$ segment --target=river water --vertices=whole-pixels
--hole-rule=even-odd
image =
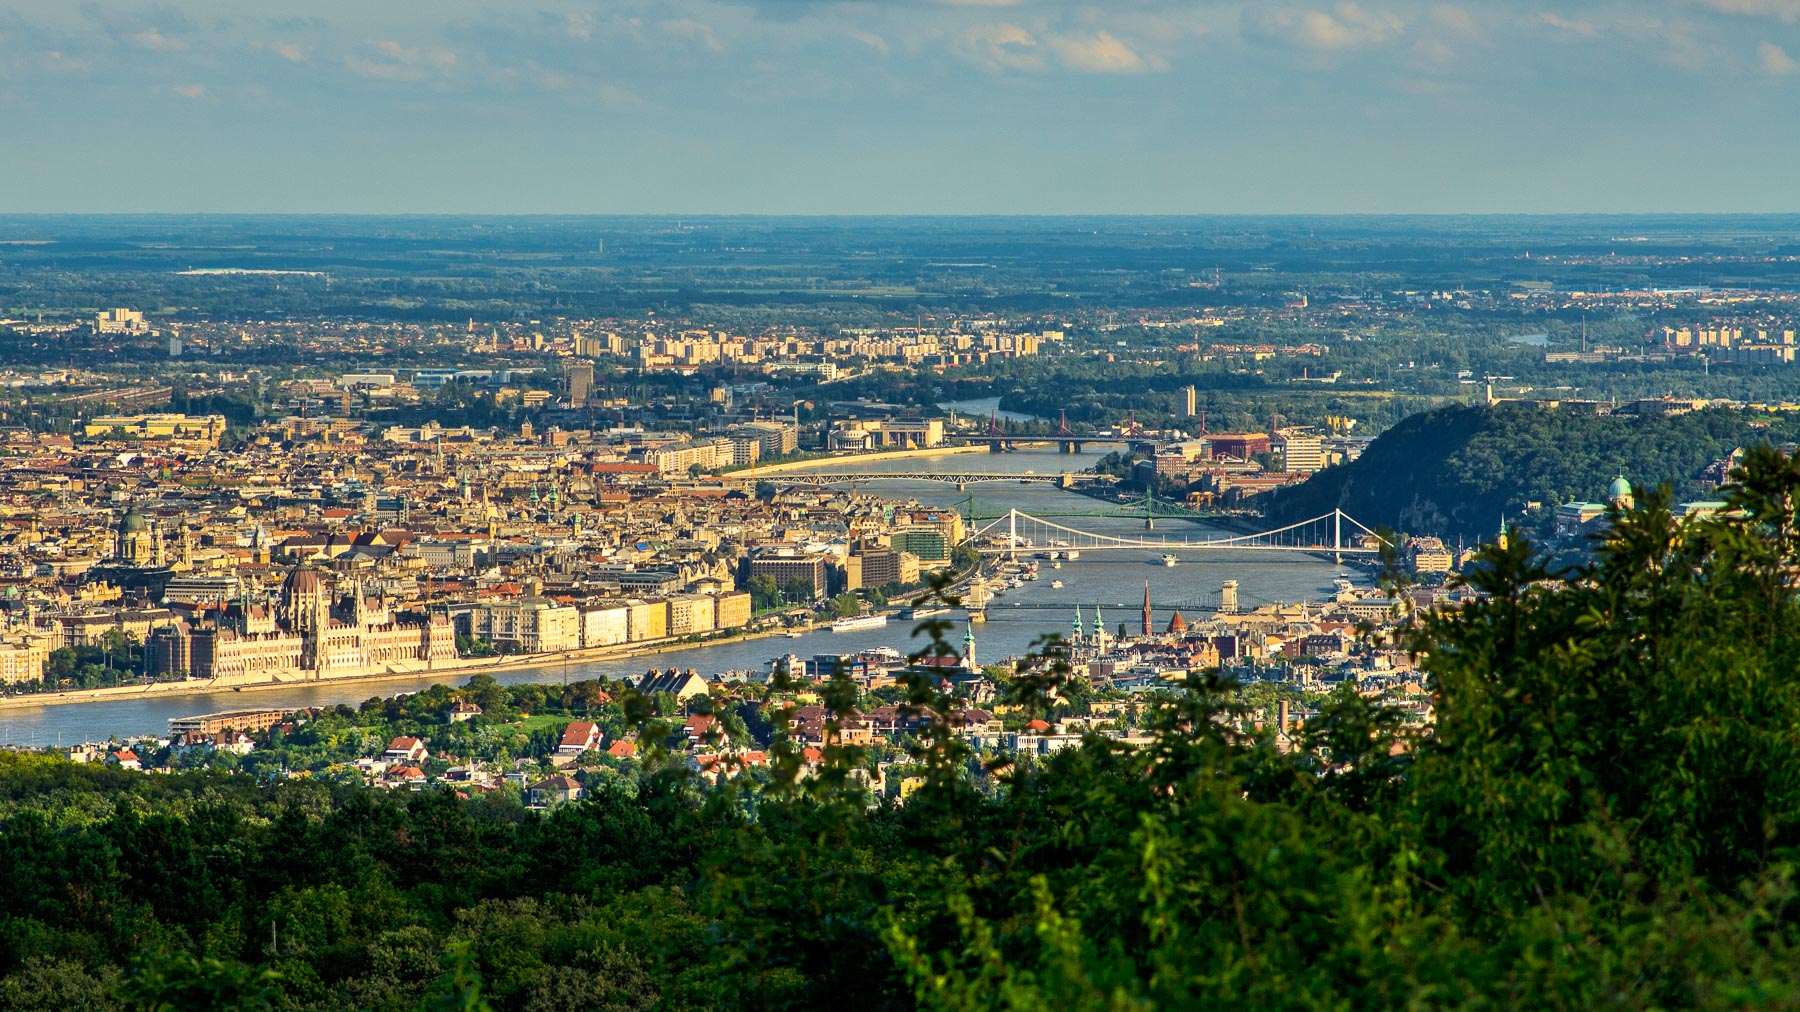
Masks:
[[[1036,415],[1009,411],[999,408],[1000,397],[941,402],[938,406],[959,416],[983,419],[997,418],[1002,421],[1025,422],[1042,420]]]
[[[1042,563],[1041,578],[991,601],[987,623],[975,626],[977,658],[985,664],[1026,652],[1046,633],[1069,633],[1078,605],[1090,627],[1096,605],[1108,627],[1137,630],[1147,580],[1157,627],[1162,627],[1177,606],[1190,618],[1216,603],[1222,580],[1238,580],[1240,605],[1328,599],[1335,577],[1365,582],[1362,572],[1300,553],[1208,553],[1203,559],[1185,555],[1173,569],[1161,565],[1159,550],[1088,552],[1056,571]],[[290,709],[347,703],[422,689],[442,678],[423,677],[353,681],[254,691],[63,704],[0,710],[0,743],[44,745],[163,733],[170,718],[221,710],[248,708]],[[694,668],[704,673],[765,668],[771,659],[791,653],[806,657],[890,646],[908,654],[925,646],[912,636],[912,623],[894,620],[884,628],[851,633],[811,632],[798,639],[774,638],[691,648],[635,658],[573,663],[548,669],[497,674],[501,683],[546,682],[639,674],[652,667]],[[943,507],[968,508],[971,498],[977,517],[999,515],[1013,508],[1091,533],[1137,536],[1143,533],[1143,520],[1091,515],[1107,508],[1103,502],[1047,485],[1007,481],[971,483],[962,491],[943,483],[882,478],[863,485],[869,492]],[[949,454],[868,464],[822,464],[820,473],[1054,474],[1088,467],[1106,447],[1070,456],[1048,446],[1001,454]],[[1212,525],[1158,517],[1157,532],[1175,538],[1218,534]],[[960,629],[950,638],[960,645]]]

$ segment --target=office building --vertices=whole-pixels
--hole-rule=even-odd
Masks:
[[[785,588],[790,581],[797,579],[810,583],[815,600],[824,598],[828,590],[828,571],[825,558],[818,554],[776,554],[764,553],[753,558],[750,563],[752,576],[768,575],[774,579],[777,586]]]
[[[1282,471],[1291,474],[1307,474],[1323,469],[1326,463],[1323,438],[1315,435],[1288,435],[1280,438],[1278,444],[1282,452]]]
[[[570,407],[584,407],[592,395],[594,376],[594,367],[591,361],[571,361],[565,367],[565,396]]]

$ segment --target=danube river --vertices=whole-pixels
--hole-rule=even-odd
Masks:
[[[1146,580],[1159,628],[1177,606],[1190,618],[1216,604],[1222,580],[1237,579],[1241,606],[1247,609],[1263,603],[1327,599],[1338,576],[1364,582],[1361,572],[1299,553],[1221,553],[1184,558],[1173,569],[1162,565],[1157,551],[1090,552],[1056,570],[1043,563],[1040,579],[996,598],[988,607],[989,621],[975,628],[978,661],[997,661],[1028,651],[1042,635],[1069,632],[1078,606],[1090,627],[1096,605],[1108,627],[1138,629]],[[172,717],[237,708],[289,709],[346,703],[421,689],[440,679],[409,677],[296,686],[292,688],[62,704],[0,710],[0,742],[41,745],[161,733]],[[626,676],[655,667],[694,668],[706,676],[722,671],[762,669],[776,656],[839,653],[887,645],[908,653],[922,648],[909,622],[893,620],[885,628],[842,634],[816,630],[797,639],[778,637],[690,648],[634,658],[578,662],[545,670],[505,672],[495,676],[504,683]],[[935,482],[881,478],[864,484],[867,492],[949,508],[964,508],[972,496],[976,515],[996,515],[1012,507],[1083,531],[1128,535],[1142,532],[1142,520],[1090,515],[1106,509],[1104,502],[1042,484],[1023,484],[1015,480],[971,484],[966,491]],[[869,463],[820,464],[817,473],[867,473],[874,472],[1051,475],[1090,466],[1102,450],[1070,455],[1048,446],[1001,454],[959,454]],[[1158,531],[1179,539],[1186,528],[1198,537],[1217,530],[1191,521],[1157,518]],[[950,637],[960,645],[961,629]]]

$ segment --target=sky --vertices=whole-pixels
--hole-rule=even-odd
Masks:
[[[1800,177],[1800,0],[1710,0],[1265,3],[1031,0],[670,0],[662,3],[451,0],[175,0],[5,0],[0,14],[0,212],[699,213],[1476,213],[1796,211]]]

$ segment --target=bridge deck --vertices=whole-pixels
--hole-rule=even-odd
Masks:
[[[1017,474],[930,472],[879,472],[875,473],[784,473],[757,480],[767,480],[778,483],[835,484],[886,480],[925,481],[956,485],[995,482],[1048,483],[1059,484],[1067,480],[1111,478],[1089,472],[1064,472],[1052,474]],[[734,474],[729,478],[750,482],[749,476]]]
[[[1085,551],[1147,550],[1173,554],[1220,551],[1253,553],[1292,552],[1371,556],[1380,553],[1381,536],[1339,510],[1265,532],[1197,538],[1143,537],[1085,531],[1013,509],[1004,516],[970,532],[970,542],[984,541],[977,549],[987,555],[1016,555],[1041,545],[1051,549],[1073,549]]]

